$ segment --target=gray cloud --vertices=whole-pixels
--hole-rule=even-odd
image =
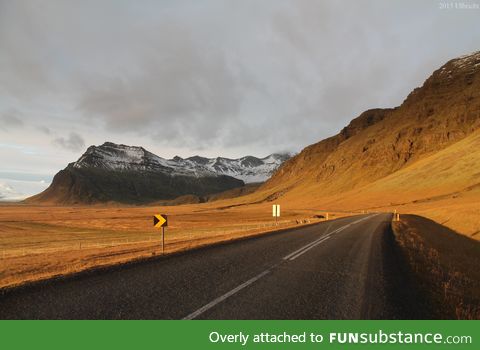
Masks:
[[[216,1],[148,1],[120,2],[113,0],[95,1],[53,0],[40,4],[34,1],[0,1],[0,94],[12,108],[28,107],[34,118],[36,110],[41,110],[46,117],[41,121],[57,132],[66,134],[73,126],[85,136],[101,132],[103,140],[138,139],[137,144],[183,149],[189,152],[222,150],[222,155],[239,156],[232,151],[254,154],[264,154],[281,149],[297,150],[334,133],[367,108],[396,106],[436,68],[450,58],[476,50],[480,41],[478,11],[438,10],[438,1],[320,1],[314,0]],[[78,151],[80,143],[70,138],[57,138],[55,143]],[[46,137],[49,133],[44,128],[39,131]]]
[[[10,110],[0,115],[0,127],[5,130],[8,130],[16,128],[20,128],[24,127],[24,123],[19,112],[15,110]]]
[[[51,129],[45,126],[42,125],[37,127],[39,131],[40,131],[46,135],[51,135],[52,133]]]
[[[71,132],[68,137],[59,137],[53,140],[53,143],[65,149],[76,152],[76,151],[80,151],[84,148],[85,144],[85,142],[83,138],[78,134],[74,132]]]

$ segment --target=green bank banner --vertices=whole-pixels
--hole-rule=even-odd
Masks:
[[[345,350],[356,349],[479,349],[480,321],[0,321],[2,348],[7,349],[170,349],[338,349]]]

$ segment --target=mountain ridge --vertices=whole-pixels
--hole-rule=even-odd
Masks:
[[[354,119],[336,135],[304,148],[301,152],[284,163],[272,177],[262,186],[262,190],[268,190],[280,185],[288,187],[296,183],[305,181],[305,171],[316,182],[335,184],[334,190],[346,190],[384,177],[419,159],[424,155],[438,151],[462,139],[480,127],[480,102],[479,91],[480,51],[449,61],[428,77],[422,86],[413,90],[399,107],[367,110]],[[349,171],[348,183],[340,184],[335,177],[342,171]]]
[[[266,181],[281,163],[291,156],[287,153],[274,153],[263,158],[259,158],[252,156],[246,156],[235,159],[223,157],[209,158],[196,155],[186,158],[176,156],[171,159],[166,159],[158,156],[140,146],[131,146],[106,142],[99,146],[90,146],[82,156],[75,162],[71,163],[74,168],[98,168],[114,170],[153,171],[160,170],[173,175],[198,176],[210,176],[225,175],[233,177],[248,183]]]
[[[195,156],[184,159],[177,156],[171,159],[164,159],[141,147],[106,142],[99,146],[90,146],[76,162],[69,163],[67,167],[56,174],[51,184],[45,191],[26,200],[31,203],[86,204],[113,202],[132,204],[153,203],[159,200],[171,200],[183,196],[200,198],[245,186],[245,183],[264,182],[284,160],[289,158],[289,154],[273,154],[263,158],[248,156],[237,159],[230,159],[221,157],[211,158]]]
[[[478,237],[480,217],[478,209],[478,195],[480,179],[478,168],[480,161],[479,141],[480,123],[480,50],[471,54],[450,60],[433,72],[420,87],[413,89],[399,106],[393,108],[371,109],[360,114],[337,134],[306,147],[295,156],[286,161],[255,193],[232,200],[227,204],[233,206],[275,201],[292,210],[296,208],[322,208],[326,210],[394,210],[426,216],[460,232]]]

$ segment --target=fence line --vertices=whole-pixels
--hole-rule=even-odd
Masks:
[[[2,249],[0,256],[2,259],[18,257],[30,255],[45,254],[69,251],[78,251],[90,249],[96,249],[131,246],[145,244],[161,244],[160,238],[152,240],[152,235],[146,239],[136,240],[131,238],[125,239],[116,239],[106,240],[99,242],[82,240],[75,242],[69,242],[60,246],[46,247],[21,247],[10,249]],[[293,226],[304,223],[309,223],[310,220],[286,220],[282,220],[277,223],[273,222],[248,225],[240,225],[236,227],[205,228],[191,232],[184,232],[178,233],[178,238],[170,239],[170,243],[188,242],[197,240],[208,236],[201,236],[202,232],[209,232],[213,233],[209,237],[228,235],[244,232],[254,231],[250,233],[255,233],[254,230],[272,228],[279,228],[287,226]]]

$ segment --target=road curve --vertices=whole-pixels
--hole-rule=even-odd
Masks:
[[[420,305],[422,301],[414,295],[403,274],[400,260],[395,257],[390,228],[391,214],[368,214],[329,221],[318,224],[222,245],[209,247],[162,259],[153,260],[70,279],[62,280],[9,291],[0,296],[0,319],[6,319],[383,319],[423,318]]]

